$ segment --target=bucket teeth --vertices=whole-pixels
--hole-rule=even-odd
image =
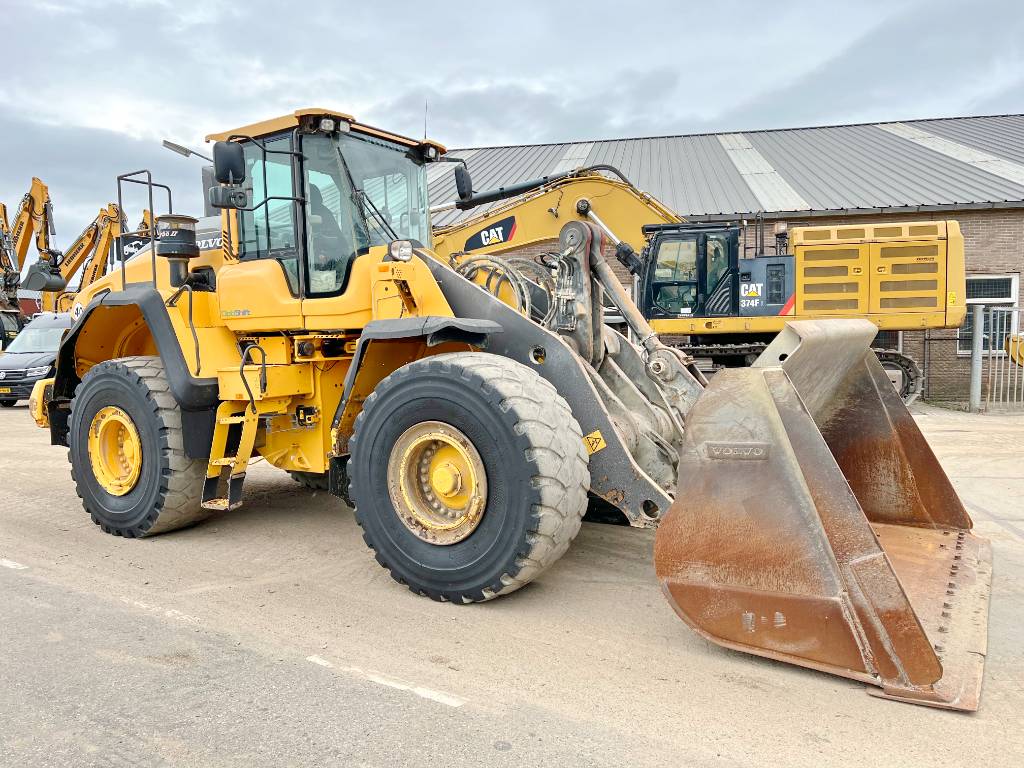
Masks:
[[[656,536],[655,566],[666,595],[682,618],[708,639],[725,646],[861,680],[880,687],[880,695],[921,703],[968,710],[977,708],[983,670],[991,567],[988,543],[970,534],[971,520],[919,429],[868,347],[876,329],[867,321],[792,322],[753,367],[719,372],[687,418],[676,497]]]

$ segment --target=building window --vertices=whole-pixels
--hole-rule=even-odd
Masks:
[[[970,305],[983,304],[990,307],[995,306],[1016,307],[1018,303],[1019,275],[969,275],[966,279],[968,313],[957,334],[957,353],[961,356],[971,355],[972,337],[971,328],[973,311]],[[1017,332],[1016,313],[1011,313],[1013,319],[1011,327],[999,327],[995,328],[997,338],[993,338],[990,313],[984,312],[984,331],[983,350],[987,353],[992,345],[997,352],[1003,349],[1006,336]]]
[[[902,353],[902,331],[884,330],[880,330],[876,335],[871,347],[877,349],[894,350]]]

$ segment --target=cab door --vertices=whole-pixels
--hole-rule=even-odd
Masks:
[[[652,245],[653,254],[648,263],[643,294],[643,312],[648,318],[683,317],[693,316],[697,310],[700,284],[698,257],[699,238],[694,234],[685,233],[680,235],[657,236]]]
[[[700,286],[698,308],[698,315],[702,317],[712,317],[735,316],[739,314],[738,291],[738,231],[734,229],[719,231],[700,235],[699,262]]]
[[[296,194],[293,136],[291,132],[268,138],[264,142],[247,141],[243,148],[246,167],[246,187],[251,209],[223,214],[233,217],[232,228],[238,231],[238,260],[223,267],[218,274],[218,294],[222,319],[231,330],[238,332],[253,332],[301,329],[303,325],[301,306],[302,278],[300,267],[299,201]]]

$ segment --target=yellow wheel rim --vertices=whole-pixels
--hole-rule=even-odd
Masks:
[[[108,405],[95,414],[89,429],[88,451],[94,476],[104,490],[112,495],[123,496],[134,488],[140,475],[142,466],[142,447],[138,432],[131,418],[124,410]]]
[[[404,525],[421,540],[440,545],[450,545],[464,540],[475,530],[483,516],[487,498],[487,481],[483,463],[473,443],[459,430],[443,422],[431,421],[418,424],[406,430],[396,442],[391,452],[388,465],[388,480],[389,496]]]

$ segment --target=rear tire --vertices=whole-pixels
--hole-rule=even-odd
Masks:
[[[13,408],[17,404],[17,400],[0,400],[0,407],[9,408]]]
[[[406,365],[385,378],[365,402],[350,440],[350,492],[365,541],[392,576],[415,592],[435,599],[463,603],[484,601],[519,589],[554,563],[566,550],[578,531],[587,505],[588,463],[581,430],[569,407],[552,385],[526,366],[500,356],[475,352],[438,355]],[[430,540],[430,532],[415,533],[399,513],[393,500],[396,478],[389,470],[396,444],[426,423],[453,428],[468,440],[484,471],[485,503],[476,523],[463,538],[443,545]]]
[[[156,357],[127,357],[103,362],[90,369],[76,389],[69,420],[69,458],[77,491],[93,521],[105,532],[126,537],[141,537],[185,527],[211,514],[200,506],[207,461],[190,459],[185,455],[180,409],[170,389],[161,360]],[[90,450],[90,429],[99,412],[114,407],[129,418],[137,434],[141,457],[141,467],[131,489],[121,494],[111,493],[97,476]]]

